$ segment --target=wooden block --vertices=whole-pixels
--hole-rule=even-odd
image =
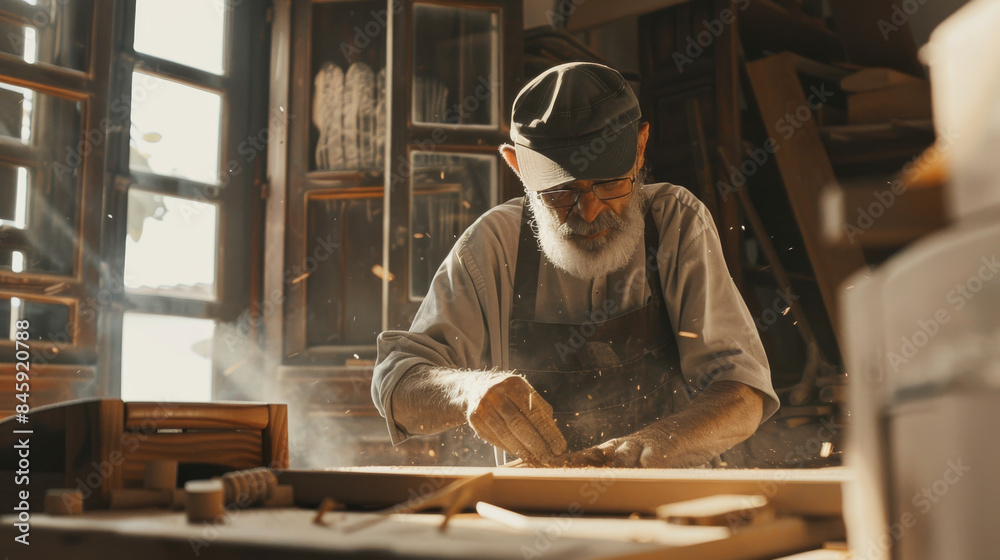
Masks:
[[[892,120],[917,119],[928,119],[932,117],[930,85],[919,81],[917,83],[871,90],[852,94],[848,96],[848,123],[853,124],[864,124],[888,122]]]
[[[264,507],[294,507],[294,488],[290,485],[275,485],[270,488],[270,492],[263,502]]]
[[[263,466],[274,468],[289,468],[287,406],[283,404],[268,405],[268,424],[262,433],[262,456]]]
[[[144,488],[151,490],[171,491],[176,488],[177,478],[178,462],[170,460],[153,460],[146,463],[144,481]]]
[[[111,494],[110,507],[113,510],[157,508],[168,508],[172,506],[173,498],[173,490],[159,490],[124,488],[112,490]]]
[[[82,492],[76,489],[48,489],[45,493],[45,513],[52,515],[69,515],[82,513],[83,509],[83,499]]]
[[[125,428],[130,429],[141,429],[147,432],[160,429],[210,429],[223,428],[262,429],[268,425],[268,405],[253,403],[153,403],[131,402],[125,404]]]
[[[151,460],[169,458],[176,461],[188,463],[198,463],[210,458],[210,462],[236,469],[246,469],[262,466],[262,436],[260,431],[217,431],[210,432],[158,433],[134,438],[135,443],[125,449],[125,471],[129,470],[130,464],[144,464]]]
[[[863,69],[840,80],[841,89],[848,92],[861,92],[883,88],[898,86],[920,84],[926,85],[927,81],[908,74],[887,68],[880,68],[875,67]]]
[[[767,515],[773,516],[773,510],[768,507],[768,499],[762,495],[731,495],[721,494],[702,498],[662,505],[656,509],[657,517],[671,523],[683,525],[705,525],[739,527],[745,525],[758,516]]]
[[[214,479],[210,480],[188,481],[184,488],[186,496],[185,508],[188,521],[192,523],[212,522],[224,516],[224,493],[222,480]]]

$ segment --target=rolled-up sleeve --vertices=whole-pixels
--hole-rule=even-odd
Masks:
[[[419,307],[409,331],[392,330],[381,333],[377,340],[377,357],[371,389],[374,403],[379,412],[385,419],[393,444],[401,443],[409,436],[395,424],[391,403],[393,390],[404,374],[415,366],[426,365],[462,369],[477,369],[481,367],[487,344],[487,326],[479,296],[482,291],[482,278],[462,238],[436,272],[427,295]]]
[[[729,274],[716,228],[707,210],[693,195],[686,193],[677,200],[685,209],[678,242],[673,243],[676,259],[665,258],[668,262],[664,280],[670,314],[676,331],[682,367],[689,389],[697,393],[716,381],[726,380],[739,382],[759,390],[765,397],[761,423],[773,415],[779,407],[779,400],[772,387],[769,365],[754,322],[743,299]],[[670,247],[661,243],[661,248]]]

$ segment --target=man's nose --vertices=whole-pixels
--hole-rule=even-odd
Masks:
[[[593,190],[581,193],[573,210],[587,222],[592,222],[607,206],[604,201],[595,196]]]

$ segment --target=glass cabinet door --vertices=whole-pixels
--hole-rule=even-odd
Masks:
[[[510,104],[521,82],[521,1],[452,2],[439,0],[405,3],[396,18],[389,65],[390,155],[386,178],[386,247],[384,321],[385,329],[408,328],[416,310],[430,286],[435,273],[465,229],[482,214],[501,201],[501,193],[509,192],[514,178],[499,157],[498,146],[508,140]],[[393,84],[394,79],[404,80],[403,84]]]

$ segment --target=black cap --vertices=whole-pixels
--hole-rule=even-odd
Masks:
[[[521,90],[514,102],[512,114],[511,137],[515,147],[520,175],[529,190],[538,191],[576,180],[616,178],[626,176],[635,163],[639,121],[641,113],[637,99],[622,75],[613,69],[600,64],[576,62],[556,66],[536,77]]]

